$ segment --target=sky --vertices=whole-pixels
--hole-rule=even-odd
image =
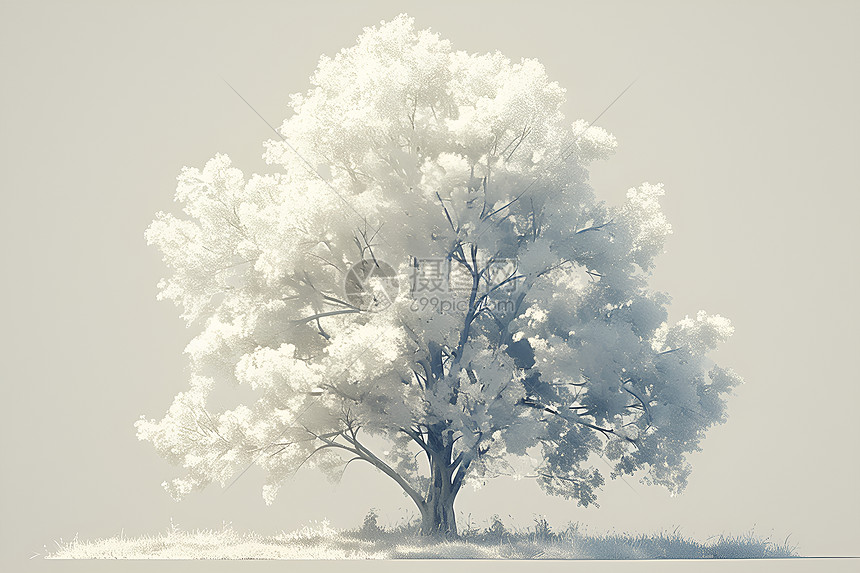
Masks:
[[[524,528],[543,515],[558,529],[576,521],[593,531],[678,531],[697,537],[754,533],[796,543],[805,555],[860,555],[860,477],[857,356],[858,210],[858,40],[855,29],[860,5],[850,2],[469,2],[372,2],[52,3],[2,3],[0,22],[2,185],[3,302],[4,414],[0,420],[5,449],[0,480],[2,560],[22,567],[57,540],[164,532],[172,521],[185,528],[232,526],[268,534],[327,519],[336,527],[356,527],[372,506],[383,524],[396,524],[414,515],[410,501],[373,468],[351,465],[340,484],[330,484],[314,472],[302,472],[270,508],[262,502],[262,475],[252,469],[227,492],[215,486],[177,504],[159,486],[178,472],[136,439],[133,424],[141,414],[160,419],[176,393],[188,387],[184,348],[191,335],[170,303],[156,301],[156,283],[166,272],[155,249],[146,246],[142,233],[157,211],[171,209],[177,173],[224,151],[247,173],[269,171],[260,156],[271,131],[221,80],[226,79],[273,125],[288,116],[288,94],[304,90],[319,57],[352,45],[362,29],[405,12],[467,52],[500,51],[514,60],[536,57],[568,92],[567,118],[592,120],[632,82],[636,82],[597,122],[619,138],[616,156],[592,167],[591,181],[602,200],[619,204],[628,189],[645,181],[665,183],[664,208],[674,229],[650,283],[673,296],[672,320],[705,309],[731,318],[737,333],[713,357],[747,379],[730,400],[728,423],[712,429],[694,456],[688,488],[679,497],[629,478],[606,485],[597,509],[546,496],[529,480],[500,479],[477,491],[467,488],[456,501],[459,523],[485,527],[493,514]]]

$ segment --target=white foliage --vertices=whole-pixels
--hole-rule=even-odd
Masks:
[[[621,207],[607,207],[595,199],[584,165],[609,156],[617,144],[612,134],[581,120],[567,125],[561,112],[565,94],[536,60],[511,61],[498,53],[475,55],[453,50],[449,43],[402,16],[364,32],[355,46],[321,59],[307,92],[290,98],[294,113],[280,129],[301,157],[281,141],[267,141],[265,158],[280,173],[247,177],[220,154],[201,169],[183,168],[175,193],[184,215],[158,213],[145,239],[160,250],[170,273],[159,285],[159,296],[180,305],[183,317],[201,330],[186,347],[191,369],[191,389],[178,395],[162,421],[139,420],[138,436],[187,472],[166,486],[177,499],[215,480],[225,485],[249,464],[259,464],[269,475],[263,494],[268,503],[299,466],[314,464],[337,479],[349,458],[357,455],[422,493],[428,484],[425,469],[415,458],[421,441],[434,439],[477,483],[520,464],[517,475],[537,476],[546,490],[592,504],[604,477],[589,462],[600,454],[616,462],[615,475],[647,468],[650,480],[679,491],[689,471],[683,455],[696,449],[705,429],[724,418],[724,395],[741,380],[733,372],[709,365],[705,355],[732,334],[728,320],[701,312],[674,325],[666,324],[667,295],[648,291],[646,277],[672,229],[659,207],[663,186],[646,184],[629,191]],[[399,291],[387,307],[372,313],[351,303],[345,288],[353,264],[380,259],[398,272]],[[408,274],[428,261],[446,261],[477,281],[478,287],[439,295],[436,306],[417,305]],[[215,385],[232,383],[255,398],[227,410],[209,397]],[[373,454],[359,440],[358,432],[389,442],[383,454]],[[509,276],[491,274],[490,261],[513,261]],[[307,168],[305,160],[329,171],[328,183]],[[388,283],[376,278],[377,294]]]

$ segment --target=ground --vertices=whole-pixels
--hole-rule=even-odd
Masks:
[[[553,532],[545,520],[537,519],[533,528],[511,531],[498,522],[485,531],[467,530],[458,539],[440,541],[419,537],[412,525],[389,530],[380,529],[371,518],[360,529],[337,531],[324,522],[312,524],[294,532],[270,536],[238,532],[228,526],[219,531],[213,530],[184,531],[174,527],[156,535],[131,538],[121,535],[94,541],[73,540],[56,542],[56,550],[43,557],[63,559],[115,558],[138,559],[396,559],[412,558],[423,559],[447,558],[462,559],[624,559],[776,558],[797,557],[796,548],[749,534],[741,536],[721,536],[701,542],[686,537],[675,531],[649,535],[615,534],[588,534],[575,524],[560,532]]]

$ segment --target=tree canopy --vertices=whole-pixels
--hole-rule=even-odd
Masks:
[[[597,457],[612,462],[611,477],[637,472],[645,480],[680,492],[690,471],[685,454],[695,451],[707,428],[724,420],[725,397],[741,378],[709,361],[708,353],[733,333],[728,319],[702,312],[670,325],[667,321],[668,295],[648,289],[647,278],[671,228],[660,208],[663,186],[643,183],[615,207],[598,200],[588,182],[587,164],[608,157],[617,145],[613,135],[583,120],[567,123],[561,112],[566,93],[535,59],[513,62],[500,53],[468,54],[402,16],[364,31],[354,46],[320,60],[306,93],[291,96],[292,114],[279,129],[284,138],[267,141],[264,156],[276,173],[246,177],[225,155],[217,155],[201,169],[183,168],[175,195],[183,214],[158,213],[145,238],[160,250],[171,274],[159,283],[160,297],[175,302],[188,324],[200,330],[185,350],[190,361],[190,388],[177,396],[162,420],[140,419],[137,434],[185,472],[164,486],[176,499],[216,481],[225,485],[254,463],[269,476],[262,492],[268,503],[299,466],[313,466],[337,478],[351,461],[367,461],[397,483],[419,508],[425,533],[457,533],[452,504],[463,484],[511,474],[535,478],[547,492],[592,505],[604,480]],[[209,395],[220,385],[247,387],[255,397],[230,409],[220,409]]]

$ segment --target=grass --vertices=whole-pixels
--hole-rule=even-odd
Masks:
[[[759,538],[752,533],[739,536],[719,536],[703,543],[684,536],[675,531],[656,534],[587,534],[579,524],[571,524],[564,531],[554,532],[544,518],[536,518],[534,528],[508,529],[498,518],[484,531],[469,527],[456,539],[441,541],[419,537],[415,523],[386,529],[378,526],[375,513],[370,513],[361,528],[340,531],[330,528],[327,522],[311,524],[297,531],[270,536],[238,532],[226,525],[222,530],[183,531],[173,525],[164,533],[131,538],[120,535],[102,540],[57,542],[57,550],[44,557],[55,559],[316,559],[658,559],[701,559],[782,558],[797,557],[796,547]]]

